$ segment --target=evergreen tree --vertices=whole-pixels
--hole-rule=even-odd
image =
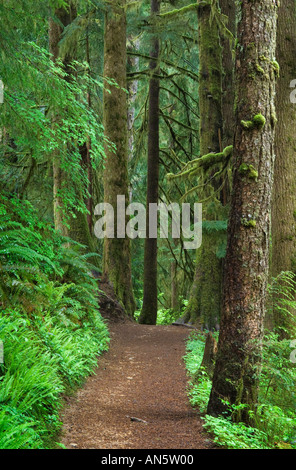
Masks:
[[[258,388],[260,373],[262,343],[269,261],[270,220],[274,157],[274,135],[275,117],[274,113],[275,85],[278,72],[278,65],[275,61],[277,4],[274,0],[261,0],[254,3],[245,0],[240,3],[238,14],[238,41],[236,61],[236,113],[235,128],[233,189],[228,234],[228,241],[225,264],[224,292],[221,326],[211,393],[207,413],[213,415],[219,415],[228,409],[228,405],[244,404],[235,412],[235,418],[248,423],[252,421],[249,411],[255,411],[258,400]]]
[[[123,305],[128,315],[133,315],[135,308],[131,272],[130,239],[124,234],[117,234],[117,209],[117,196],[124,196],[126,206],[129,198],[128,189],[128,133],[127,122],[128,110],[126,86],[126,69],[127,65],[126,42],[126,14],[125,10],[126,4],[125,0],[121,0],[106,4],[104,43],[104,77],[113,80],[115,83],[105,87],[103,104],[104,108],[104,115],[103,122],[105,135],[112,144],[106,143],[105,148],[106,156],[104,174],[104,202],[113,206],[115,217],[115,238],[104,238],[104,252],[103,267],[104,275],[112,285],[117,298]]]
[[[146,232],[144,262],[144,267],[143,304],[141,314],[139,318],[139,323],[155,324],[157,319],[157,309],[158,305],[157,296],[158,292],[157,287],[157,238],[152,238],[149,234],[149,226],[150,222],[149,211],[149,204],[158,204],[159,192],[159,90],[159,80],[156,75],[160,72],[158,63],[160,43],[157,35],[152,39],[150,68],[151,74],[149,86],[149,102],[148,135],[148,160],[147,171],[146,226]],[[157,15],[160,11],[160,0],[151,0],[151,15]]]
[[[199,76],[199,86],[198,90],[200,122],[200,152],[201,156],[211,153],[215,154],[222,151],[223,124],[222,120],[222,89],[223,67],[222,59],[224,52],[221,46],[221,33],[218,21],[220,16],[220,11],[215,11],[210,3],[200,4],[197,10],[198,22]],[[183,322],[195,323],[199,322],[205,329],[216,329],[219,325],[221,305],[222,259],[217,256],[217,250],[221,242],[221,236],[217,230],[207,230],[204,225],[202,246],[197,251],[194,278],[192,285],[188,304],[182,319]],[[201,173],[199,183],[202,188],[198,193],[199,200],[205,200],[203,207],[203,219],[214,222],[226,217],[226,211],[222,209],[226,202],[220,189],[221,180],[206,182],[206,178]],[[225,55],[229,53],[229,39],[224,40]],[[224,97],[223,105],[229,105]],[[211,170],[211,177],[216,172]],[[226,99],[230,101],[229,94]],[[230,140],[228,135],[226,140]]]
[[[290,94],[293,90],[290,86],[295,78],[294,53],[296,45],[296,9],[294,0],[282,0],[279,9],[277,27],[277,46],[276,57],[279,64],[279,76],[276,89],[276,110],[277,124],[275,134],[275,151],[276,157],[275,162],[272,207],[272,238],[271,273],[274,278],[284,271],[295,271],[296,249],[296,223],[295,219],[296,201],[295,191],[296,174],[295,148],[296,142],[295,127],[296,109],[295,104],[291,103]],[[273,320],[274,326],[281,332],[281,336],[292,336],[292,328],[294,312],[291,308],[290,313],[284,316],[276,314]]]

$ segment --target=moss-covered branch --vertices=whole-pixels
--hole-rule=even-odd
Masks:
[[[172,180],[178,178],[191,177],[198,173],[201,169],[205,171],[217,164],[222,163],[228,160],[232,154],[233,146],[227,146],[222,152],[216,153],[210,153],[202,156],[187,163],[182,170],[182,171],[176,174],[168,173],[166,176],[168,180]]]
[[[164,19],[170,19],[176,16],[180,16],[187,13],[197,9],[199,6],[199,4],[197,3],[193,3],[178,9],[174,9],[170,11],[164,13],[160,13],[158,16],[159,18]]]

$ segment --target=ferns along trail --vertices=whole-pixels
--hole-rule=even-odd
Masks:
[[[56,450],[95,449],[112,460],[108,449],[128,450],[161,449],[192,451],[224,449],[296,449],[296,336],[295,221],[296,197],[295,134],[296,104],[295,93],[296,5],[294,0],[198,0],[192,3],[179,0],[41,0],[1,0],[0,5],[0,375],[0,449],[47,449],[53,456]]]

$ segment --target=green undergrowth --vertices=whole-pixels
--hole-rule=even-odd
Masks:
[[[157,312],[157,316],[156,325],[170,325],[180,318],[183,314],[187,305],[188,305],[188,300],[180,298],[180,302],[182,305],[179,312],[172,308],[167,308],[161,305],[161,300],[164,295],[162,292],[158,294],[158,301],[160,305]],[[134,312],[134,317],[137,321],[140,315],[143,301],[141,296],[139,303],[139,308]],[[143,292],[140,293],[143,295]]]
[[[296,420],[295,416],[296,402],[295,377],[295,364],[291,363],[290,358],[291,349],[289,340],[279,340],[279,336],[272,332],[265,335],[263,353],[263,364],[260,387],[260,398],[255,427],[247,426],[243,423],[234,423],[230,417],[213,417],[207,414],[207,406],[211,390],[212,382],[206,372],[200,367],[202,360],[205,342],[205,334],[193,331],[188,340],[184,359],[189,379],[188,388],[188,395],[191,405],[198,408],[201,412],[204,423],[204,428],[213,436],[213,440],[218,446],[231,449],[296,449]],[[236,407],[232,407],[234,412]]]
[[[80,246],[59,236],[49,225],[39,221],[31,205],[10,197],[1,199],[0,206],[1,217],[0,230],[0,339],[1,343],[0,386],[0,449],[41,449],[59,446],[56,442],[61,425],[60,415],[63,404],[63,396],[73,393],[95,369],[100,355],[108,348],[109,338],[108,329],[98,310],[96,284],[91,274],[91,268]]]

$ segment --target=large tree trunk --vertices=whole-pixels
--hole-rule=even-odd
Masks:
[[[159,79],[154,75],[158,73],[159,40],[156,36],[152,40],[152,45],[150,67],[151,75],[149,89],[149,110],[148,133],[148,158],[147,181],[146,216],[147,232],[145,241],[144,258],[144,285],[143,304],[139,322],[147,324],[156,324],[158,303],[157,300],[157,238],[149,238],[149,203],[158,203],[159,169]],[[157,14],[160,10],[160,0],[151,0],[151,14]]]
[[[274,106],[277,65],[274,61],[276,45],[277,0],[258,0],[254,2],[243,0],[240,4],[238,28],[238,44],[236,62],[236,121],[234,147],[234,157],[233,190],[228,231],[228,242],[226,255],[222,317],[217,356],[208,410],[210,415],[218,415],[227,410],[227,405],[221,401],[225,400],[232,404],[247,404],[246,408],[236,414],[236,419],[250,422],[248,409],[256,409],[261,360],[261,347],[269,263],[270,220],[274,157],[274,127],[275,123]]]
[[[282,0],[280,4],[278,19],[277,46],[277,52],[276,56],[279,63],[280,73],[276,91],[276,103],[277,123],[275,135],[275,150],[276,156],[274,172],[274,181],[272,211],[272,276],[275,277],[283,271],[296,271],[296,156],[295,152],[296,142],[295,124],[296,120],[296,106],[290,102],[290,94],[289,89],[291,81],[296,78],[295,67],[296,33],[296,7],[295,0]],[[273,319],[274,326],[280,329],[285,334],[289,334],[290,326],[290,317],[279,315],[276,311]]]
[[[117,297],[124,307],[128,315],[133,315],[135,308],[131,272],[130,240],[126,237],[122,238],[116,237],[117,231],[117,196],[125,196],[126,203],[128,203],[128,153],[127,130],[127,107],[126,80],[126,65],[127,61],[126,48],[126,27],[125,0],[119,0],[113,4],[109,3],[105,17],[104,73],[105,77],[113,79],[118,84],[120,88],[110,85],[106,86],[104,93],[104,115],[103,120],[106,137],[117,147],[115,151],[105,144],[105,152],[106,156],[104,176],[104,202],[113,205],[115,216],[115,238],[104,238],[104,252],[103,269],[105,277],[110,281]]]

